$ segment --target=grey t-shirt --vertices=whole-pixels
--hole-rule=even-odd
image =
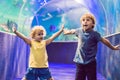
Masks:
[[[78,38],[78,45],[74,59],[74,62],[82,64],[87,64],[95,60],[97,51],[97,46],[99,45],[97,45],[100,40],[101,40],[101,36],[98,32],[93,30],[91,31],[85,32],[81,29],[76,29],[76,32],[75,33]]]

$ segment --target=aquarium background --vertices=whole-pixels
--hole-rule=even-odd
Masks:
[[[18,31],[29,37],[30,30],[36,25],[43,25],[47,32],[47,36],[45,38],[49,37],[56,32],[61,28],[61,24],[64,24],[66,29],[79,28],[80,26],[80,18],[83,14],[88,12],[93,13],[96,18],[96,25],[95,30],[97,30],[103,36],[108,36],[106,38],[110,40],[111,44],[116,45],[116,44],[120,44],[120,33],[120,1],[118,0],[0,0],[0,52],[0,79],[3,80],[14,80],[19,78],[21,80],[21,79],[24,75],[28,66],[29,50],[29,46],[25,44],[25,42],[21,39],[19,37],[15,36],[11,30],[13,24],[17,27]],[[106,79],[107,80],[120,80],[120,58],[119,60],[120,54],[120,50],[116,51],[111,49],[104,45],[105,44],[99,43],[101,44],[98,44],[97,62],[98,70]],[[75,52],[77,44],[73,41],[76,41],[76,37],[74,35],[70,36],[66,36],[62,34],[53,41],[56,41],[47,46],[48,54],[50,62],[63,63],[73,63],[73,59]],[[114,34],[115,35],[110,35],[110,34]]]
[[[79,28],[80,26],[80,20],[79,22],[81,15],[82,15],[87,12],[93,13],[96,18],[96,25],[95,30],[97,30],[103,36],[104,36],[116,33],[120,31],[120,3],[119,5],[120,1],[118,0],[82,0],[0,0],[1,5],[0,6],[0,30],[3,31],[10,33],[12,33],[11,29],[13,24],[15,24],[18,30],[19,31],[23,33],[25,35],[29,37],[30,29],[36,25],[40,25],[44,26],[47,32],[47,36],[45,38],[51,37],[50,36],[61,28],[61,24],[64,24],[66,29]],[[76,39],[74,35],[72,36],[66,36],[62,34],[57,39],[56,37],[55,41],[75,41]]]

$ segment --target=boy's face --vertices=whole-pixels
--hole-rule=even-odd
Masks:
[[[83,18],[81,22],[82,28],[84,31],[88,31],[93,29],[94,24],[92,19],[90,18],[86,18],[88,17],[84,18]]]
[[[34,39],[37,41],[39,41],[43,40],[43,35],[44,35],[43,31],[39,30],[38,29],[35,33]]]

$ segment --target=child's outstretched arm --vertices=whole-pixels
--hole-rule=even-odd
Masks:
[[[71,29],[71,30],[64,29],[63,31],[65,35],[74,34],[75,33],[75,29]]]
[[[110,48],[114,50],[120,50],[119,46],[120,48],[120,45],[113,46],[110,42],[108,42],[110,41],[105,38],[101,38],[101,42],[103,43]]]
[[[19,37],[25,41],[26,43],[30,45],[31,41],[25,36],[19,32],[17,31],[16,27],[12,27],[12,31]]]
[[[61,29],[50,37],[50,38],[46,40],[46,41],[47,46],[49,44],[57,37],[63,32],[64,26],[62,25]]]

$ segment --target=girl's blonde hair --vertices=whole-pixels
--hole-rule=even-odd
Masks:
[[[94,28],[96,21],[94,16],[90,13],[88,13],[84,14],[81,18],[80,21],[81,23],[84,18],[90,18],[93,22],[94,26],[92,27]]]
[[[35,38],[34,37],[36,33],[36,31],[43,31],[43,35],[45,38],[46,34],[46,31],[44,27],[42,26],[34,26],[32,29],[30,34],[31,38]]]

